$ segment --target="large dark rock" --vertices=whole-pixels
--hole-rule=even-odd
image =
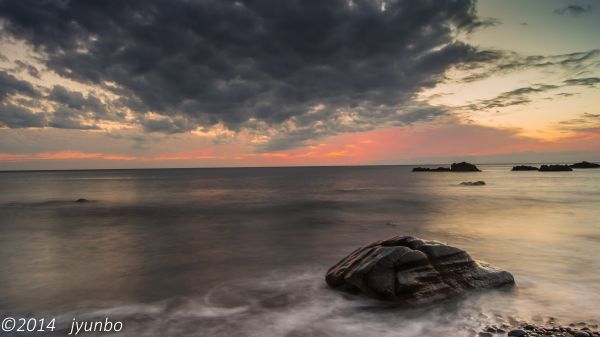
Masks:
[[[537,171],[540,169],[538,168],[533,166],[521,165],[517,165],[512,168],[512,171]]]
[[[480,171],[477,167],[476,165],[469,163],[465,162],[462,162],[458,163],[453,163],[450,168],[452,172],[478,172]]]
[[[600,164],[592,163],[585,161],[584,161],[570,165],[571,168],[581,169],[594,168],[600,168]]]
[[[431,168],[419,167],[413,168],[412,172],[479,172],[480,170],[473,164],[465,162],[459,163],[453,163],[450,168],[446,167]]]
[[[401,236],[376,242],[356,250],[328,270],[326,277],[326,281],[330,287],[352,293],[360,293],[374,298],[405,303],[425,303],[459,295],[471,290],[496,288],[515,285],[513,275],[483,262],[476,262],[463,250],[434,241],[427,241],[409,236]]]
[[[544,172],[564,171],[573,171],[572,168],[567,165],[541,165],[539,171]]]

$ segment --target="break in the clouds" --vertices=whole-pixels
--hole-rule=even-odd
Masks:
[[[59,87],[52,88],[44,97],[53,108],[47,111],[47,126],[59,128],[97,128],[97,121],[112,120],[128,111],[131,115],[129,120],[152,132],[177,133],[223,125],[230,130],[248,129],[252,132],[273,135],[264,148],[275,149],[297,146],[307,139],[344,132],[407,124],[445,114],[445,110],[415,100],[417,93],[440,82],[448,69],[461,64],[485,61],[494,56],[456,39],[459,32],[469,32],[485,24],[476,14],[474,1],[468,0],[438,1],[416,1],[341,0],[312,2],[298,1],[234,1],[212,0],[182,1],[69,1],[1,0],[0,6],[3,34],[25,42],[41,55],[45,67],[63,77],[110,91],[112,96],[104,101]],[[30,85],[5,73],[0,80],[10,82],[2,92],[2,98],[18,93],[33,98],[41,95]],[[34,109],[23,107],[20,114],[35,113]],[[24,119],[22,126],[37,126],[39,121],[27,123]],[[108,103],[113,107],[112,115],[103,107]],[[5,126],[12,127],[17,124],[2,120]],[[22,65],[34,76],[35,70]]]

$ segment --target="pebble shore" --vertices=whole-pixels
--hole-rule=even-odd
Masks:
[[[597,323],[578,322],[565,325],[558,324],[554,319],[550,318],[543,324],[538,323],[518,322],[512,319],[509,323],[503,323],[499,325],[491,325],[487,326],[481,331],[476,334],[477,337],[497,337],[501,336],[518,337],[600,337],[599,326]]]

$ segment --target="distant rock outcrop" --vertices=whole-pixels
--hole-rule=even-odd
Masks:
[[[581,169],[594,168],[600,168],[600,164],[593,163],[585,161],[584,161],[570,165],[571,168]]]
[[[446,167],[431,168],[419,167],[413,168],[412,172],[479,172],[480,170],[473,164],[465,162],[459,163],[453,163],[450,168]]]
[[[483,181],[475,181],[473,182],[463,182],[459,185],[468,186],[482,186],[487,184]]]
[[[480,171],[477,167],[476,165],[469,163],[465,162],[461,162],[459,163],[453,163],[451,166],[451,171],[454,172],[478,172]]]
[[[512,171],[537,171],[540,169],[538,168],[533,166],[521,165],[517,165],[519,166],[514,166],[512,169]]]
[[[505,286],[514,286],[515,282],[513,277],[509,272],[501,270],[483,262],[476,262],[463,250],[434,241],[427,241],[409,236],[401,236],[376,242],[356,250],[329,269],[326,275],[326,281],[330,287],[352,293],[360,293],[377,299],[394,301],[408,304],[430,302],[464,294],[468,291],[497,288]]]
[[[541,165],[539,171],[544,172],[567,171],[572,171],[572,168],[567,165]]]
[[[412,169],[413,172],[450,172],[450,168],[445,167],[431,168],[417,167]]]
[[[84,198],[79,198],[81,199],[78,199],[74,202],[78,203],[82,203],[89,202],[89,200]]]

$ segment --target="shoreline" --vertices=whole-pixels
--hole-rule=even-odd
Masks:
[[[498,336],[521,337],[538,337],[542,336],[555,337],[596,337],[600,336],[599,323],[582,321],[565,324],[560,324],[556,318],[552,317],[548,317],[545,321],[541,320],[535,322],[521,321],[511,317],[507,319],[500,317],[496,317],[498,323],[487,325],[479,331],[473,331],[477,337],[491,337]]]

